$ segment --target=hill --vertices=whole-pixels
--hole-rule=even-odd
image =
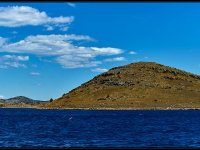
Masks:
[[[162,109],[185,108],[200,108],[200,76],[191,73],[167,66],[162,65],[154,62],[139,62],[137,63],[132,63],[128,65],[117,67],[111,69],[107,72],[101,74],[95,77],[91,80],[74,89],[68,93],[50,103],[43,105],[43,107],[52,108],[88,108],[93,109],[102,108],[125,109],[131,108],[132,109]]]
[[[20,107],[18,108],[22,107],[26,107],[24,108],[29,107],[36,107],[37,105],[42,103],[43,104],[47,102],[43,101],[35,100],[22,96],[19,96],[11,98],[7,99],[1,99],[0,102],[0,107]]]

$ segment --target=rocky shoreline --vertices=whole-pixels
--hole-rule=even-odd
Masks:
[[[33,109],[48,110],[116,110],[114,111],[119,110],[119,111],[122,110],[156,110],[154,111],[159,110],[200,110],[200,108],[48,108],[32,107],[0,107],[4,109],[4,108],[15,109]]]

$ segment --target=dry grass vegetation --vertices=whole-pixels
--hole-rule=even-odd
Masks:
[[[126,109],[130,108],[135,109],[162,109],[185,108],[200,108],[200,76],[196,75],[174,68],[162,65],[152,62],[140,62],[134,63],[124,66],[118,67],[112,69],[107,72],[95,77],[91,80],[50,103],[45,104],[40,106],[47,108],[88,108],[92,109],[103,108]]]

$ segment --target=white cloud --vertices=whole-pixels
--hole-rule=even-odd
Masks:
[[[65,55],[61,56],[56,59],[57,62],[62,65],[63,68],[78,68],[89,67],[93,67],[98,65],[102,63],[99,61],[97,61],[93,60],[89,57],[76,56],[75,54],[72,55]]]
[[[52,60],[41,57],[39,57],[39,60],[43,62],[46,62],[51,63],[52,61]]]
[[[67,31],[69,27],[61,27],[60,30],[63,31]]]
[[[40,56],[56,56],[55,61],[61,65],[65,68],[89,67],[96,66],[102,63],[101,62],[96,60],[97,55],[98,56],[108,56],[115,55],[123,53],[123,50],[118,48],[106,47],[91,47],[77,46],[73,43],[75,42],[82,41],[94,41],[94,39],[88,36],[82,35],[73,35],[75,34],[67,35],[57,35],[51,34],[53,35],[43,35],[29,36],[23,40],[19,41],[15,43],[11,43],[3,44],[0,48],[0,52],[4,52],[30,54],[34,54]],[[124,59],[124,58],[119,57],[114,59],[116,61],[120,61]]]
[[[47,25],[48,26],[45,26],[47,31],[51,31],[55,29],[51,26]]]
[[[24,56],[8,55],[3,55],[5,56],[0,56],[0,68],[2,69],[6,69],[10,67],[17,68],[22,68],[20,67],[25,68],[26,66],[26,65],[22,63],[19,62],[23,61],[27,61],[29,60],[29,56]]]
[[[108,71],[108,69],[102,68],[96,68],[91,70],[94,72],[102,73]]]
[[[25,53],[29,53],[41,55],[50,55],[48,56],[55,55],[59,55],[63,54],[70,53],[70,51],[74,51],[78,49],[81,49],[81,47],[77,47],[72,44],[72,41],[80,41],[78,40],[92,41],[93,39],[88,36],[77,35],[71,34],[73,35],[57,35],[51,34],[53,35],[43,35],[29,36],[23,40],[19,41],[19,42],[7,44],[2,47],[1,46],[0,52],[6,52]]]
[[[109,62],[120,61],[124,61],[126,59],[123,57],[117,57],[115,58],[109,58],[104,60],[105,62]]]
[[[20,67],[25,68],[26,66],[26,65],[18,62],[4,62],[4,66],[16,68],[22,68]]]
[[[9,55],[5,55],[0,58],[0,59],[9,60],[22,61],[28,61],[29,60],[29,56],[23,56]]]
[[[132,55],[137,54],[136,52],[132,51],[131,51],[128,53]]]
[[[100,54],[111,55],[115,54],[119,54],[123,51],[121,49],[109,47],[101,48],[95,47],[91,47],[91,48],[95,53]]]
[[[75,6],[76,8],[76,4],[74,3],[68,2],[67,4],[70,6],[74,8]]]
[[[38,72],[31,72],[30,74],[33,76],[39,76],[41,74]]]
[[[0,99],[3,99],[6,98],[2,95],[0,95]]]
[[[54,17],[50,17],[45,13],[47,12],[37,10],[37,9],[27,6],[13,6],[11,7],[0,7],[0,26],[9,27],[17,27],[29,25],[35,26],[42,25],[55,25],[59,26],[59,24],[68,24],[72,22],[73,22],[74,18],[73,16],[63,17],[64,16]]]

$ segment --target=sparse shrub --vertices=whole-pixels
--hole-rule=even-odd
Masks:
[[[96,100],[106,100],[106,98],[99,98]]]
[[[53,102],[53,99],[52,98],[48,101]]]

